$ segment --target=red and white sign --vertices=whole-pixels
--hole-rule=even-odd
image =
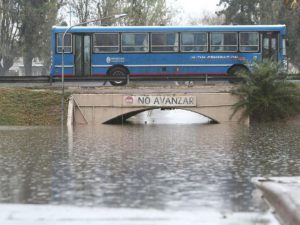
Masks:
[[[136,95],[132,96],[124,96],[123,99],[123,105],[126,106],[131,106],[138,107],[142,106],[155,107],[195,107],[196,105],[196,96],[192,96],[182,95],[178,96],[178,95],[171,96],[169,95],[167,96],[163,95],[159,96],[145,95],[140,96],[142,95],[137,96]]]
[[[133,96],[126,96],[124,100],[125,100],[126,104],[133,104]]]

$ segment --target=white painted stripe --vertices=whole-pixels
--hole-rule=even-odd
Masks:
[[[114,66],[112,65],[91,65],[91,67],[100,68],[104,68]]]
[[[226,67],[234,65],[232,64],[155,64],[153,65],[125,65],[123,66],[130,67]],[[109,67],[114,65],[92,65],[92,67],[98,68]]]
[[[75,66],[71,65],[64,65],[64,68],[73,68]],[[62,65],[55,65],[55,68],[62,68]]]

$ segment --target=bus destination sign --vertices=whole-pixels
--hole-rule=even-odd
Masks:
[[[175,95],[175,96],[164,95],[158,96],[143,95],[139,96],[134,95],[132,96],[124,96],[123,99],[123,105],[126,106],[137,107],[141,106],[156,107],[195,107],[196,105],[196,96],[188,96],[184,95],[180,96]]]

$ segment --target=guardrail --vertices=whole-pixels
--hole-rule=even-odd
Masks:
[[[228,80],[233,81],[238,81],[242,78],[235,77],[231,77],[224,75],[207,75],[201,76],[197,75],[177,75],[155,76],[145,76],[139,75],[141,76],[130,76],[128,81],[224,81]],[[61,77],[53,77],[46,75],[44,76],[0,76],[0,83],[44,83],[61,82]],[[128,79],[124,77],[113,76],[65,76],[64,79],[65,82],[79,82],[100,81],[118,81]],[[287,76],[288,80],[300,80],[300,74],[291,74]]]

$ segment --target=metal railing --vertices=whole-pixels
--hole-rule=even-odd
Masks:
[[[207,81],[205,82],[212,81],[223,81],[232,80],[237,81],[241,79],[237,77],[232,77],[225,75],[205,75],[201,76],[197,75],[173,75],[151,76],[146,76],[140,75],[138,76],[129,76],[129,81]],[[62,77],[52,77],[48,75],[43,76],[0,76],[0,83],[44,83],[61,82]],[[80,82],[101,81],[122,81],[128,78],[121,76],[88,76],[69,76],[64,78],[66,82]],[[300,80],[300,74],[289,74],[287,77],[288,80]]]

